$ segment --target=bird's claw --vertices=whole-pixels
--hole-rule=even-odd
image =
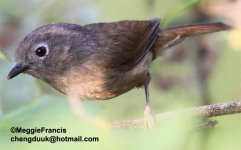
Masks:
[[[144,121],[146,129],[152,129],[154,126],[154,119],[151,113],[151,110],[149,106],[146,106],[144,113]]]

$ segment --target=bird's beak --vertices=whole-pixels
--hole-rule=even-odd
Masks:
[[[7,78],[10,79],[14,78],[14,77],[23,72],[27,70],[28,70],[28,66],[20,64],[18,64],[9,72],[11,73],[9,73]]]

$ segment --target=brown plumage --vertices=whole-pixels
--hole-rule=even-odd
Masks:
[[[45,25],[38,28],[25,37],[18,47],[16,54],[16,61],[18,64],[9,74],[8,79],[12,78],[22,72],[32,75],[48,83],[59,91],[68,95],[78,97],[82,99],[89,99],[106,100],[120,95],[136,87],[145,86],[147,108],[146,106],[147,117],[150,113],[148,85],[150,80],[149,67],[152,61],[160,55],[165,50],[179,43],[188,37],[197,35],[226,30],[230,29],[230,26],[220,23],[216,23],[192,25],[188,25],[172,27],[165,29],[160,28],[160,19],[153,19],[142,21],[123,21],[108,23],[98,23],[81,26],[67,23],[61,23]]]

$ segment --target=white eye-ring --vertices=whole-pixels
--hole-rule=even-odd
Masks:
[[[36,56],[40,57],[38,58],[43,58],[48,55],[49,51],[48,46],[46,43],[41,43],[37,46],[36,47],[35,52]]]

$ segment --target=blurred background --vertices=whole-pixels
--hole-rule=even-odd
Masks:
[[[219,150],[230,149],[241,150],[241,114],[212,118],[220,122],[215,128],[202,130],[189,130],[200,122],[194,122],[181,117],[177,119],[171,119],[148,132],[142,129],[118,129],[104,128],[97,124],[94,124],[86,118],[78,118],[71,110],[66,97],[53,89],[48,85],[28,75],[21,75],[11,80],[7,80],[7,75],[14,63],[14,55],[17,45],[22,38],[34,29],[44,24],[56,22],[68,22],[82,25],[87,23],[118,21],[119,20],[161,18],[163,28],[174,25],[194,23],[223,22],[237,27],[241,27],[241,0],[131,0],[34,0],[0,0],[0,7],[0,150],[17,149],[63,149],[66,145],[70,148],[101,149],[163,149],[167,150],[171,149],[198,150],[196,149]],[[224,32],[191,38],[164,53],[163,57],[153,62],[150,70],[152,77],[150,88],[151,106],[154,114],[196,106],[237,100],[241,98],[241,30],[237,29],[231,32]],[[83,101],[84,108],[91,114],[109,122],[116,120],[142,118],[145,105],[144,89],[135,89],[110,101]],[[11,134],[9,128],[18,126],[28,128],[40,127],[55,128],[63,127],[67,129],[67,134],[54,134],[61,136],[98,136],[101,141],[94,143],[57,143],[53,144],[47,143],[10,143],[10,137],[15,135],[26,136],[22,134]],[[37,134],[37,136],[45,136],[45,134]]]

